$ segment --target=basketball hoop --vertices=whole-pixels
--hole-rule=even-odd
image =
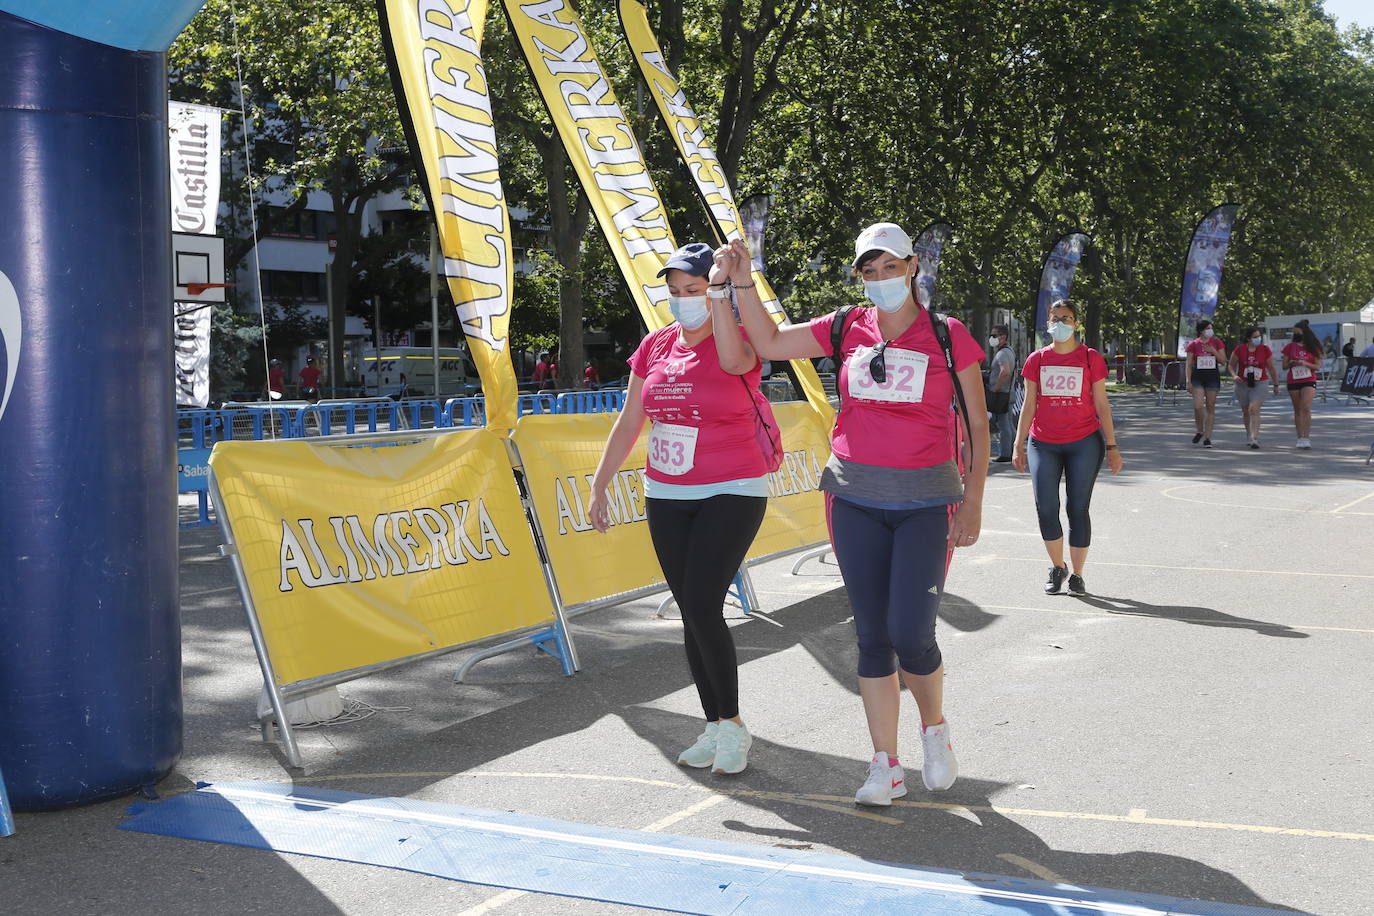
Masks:
[[[226,288],[236,286],[232,283],[197,283],[184,284],[188,294],[192,296],[198,296],[210,289],[217,288]]]

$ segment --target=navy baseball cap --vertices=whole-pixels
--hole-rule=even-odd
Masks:
[[[673,252],[663,268],[656,275],[663,278],[670,269],[680,269],[691,275],[701,277],[708,275],[713,264],[714,249],[706,243],[689,243]]]

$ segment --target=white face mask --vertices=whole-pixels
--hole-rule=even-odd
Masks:
[[[1075,333],[1075,328],[1065,323],[1056,322],[1050,324],[1049,329],[1050,336],[1057,342],[1064,342],[1069,340]]]
[[[695,330],[702,326],[710,316],[706,296],[697,296],[679,297],[669,296],[669,308],[675,319],[684,329],[690,331]]]
[[[994,349],[999,348],[1000,337],[988,337],[989,346]]]
[[[1213,337],[1215,333],[1213,329],[1209,328],[1202,331],[1202,337],[1209,339]]]
[[[864,280],[864,286],[865,296],[881,310],[887,313],[892,313],[900,309],[906,300],[910,292],[908,275],[904,275],[876,281]]]
[[[1251,345],[1257,347],[1262,345],[1263,339],[1262,337],[1252,337],[1250,340]]]

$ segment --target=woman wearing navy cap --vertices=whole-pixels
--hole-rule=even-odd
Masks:
[[[702,735],[678,757],[679,764],[733,774],[744,770],[752,740],[740,718],[735,644],[723,616],[724,598],[763,520],[768,494],[768,463],[755,437],[756,416],[768,406],[758,398],[760,360],[735,321],[726,283],[727,273],[710,246],[694,242],[674,252],[659,275],[666,278],[674,323],[646,336],[628,362],[632,373],[623,409],[609,436],[594,478],[589,517],[598,531],[609,529],[607,487],[637,441],[646,419],[652,422],[646,472],[647,522],[662,571],[683,616],[685,653],[707,722]]]

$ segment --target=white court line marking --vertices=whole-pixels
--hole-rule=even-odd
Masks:
[[[1332,510],[1330,510],[1332,514],[1338,514],[1351,507],[1369,499],[1374,498],[1374,492],[1372,492],[1351,502]],[[1351,513],[1354,514],[1371,514],[1369,513]]]
[[[990,805],[977,806],[932,802],[920,802],[901,799],[893,801],[893,806],[955,812],[964,811],[1061,819],[1135,823],[1202,829],[1212,829],[1325,839],[1346,839],[1374,842],[1374,835],[1348,832],[1146,817],[1138,819],[1127,815],[1114,815],[1085,812],[1070,812],[999,807]],[[540,779],[562,779],[641,784],[678,790],[716,792],[720,791],[706,786],[607,774],[549,773],[509,771],[471,771],[464,773],[441,772],[373,773],[311,776],[316,781],[368,780],[393,778],[438,779],[493,777]],[[791,801],[801,799],[835,803],[837,807],[853,804],[851,797],[815,794],[795,795],[788,793],[755,793],[751,792],[727,792],[722,794],[748,794]]]
[[[1266,512],[1275,511],[1283,511],[1304,514],[1311,514],[1315,513],[1326,514],[1328,510],[1322,510],[1314,508],[1293,508],[1254,504],[1238,504],[1224,503],[1211,500],[1201,500],[1175,495],[1178,491],[1195,488],[1214,486],[1211,484],[1190,484],[1173,487],[1161,492],[1161,496],[1178,501],[1182,501],[1212,507],[1249,509]],[[1367,496],[1329,512],[1334,514],[1369,497]],[[1342,513],[1346,515],[1374,515],[1374,513],[1361,512]]]
[[[1206,623],[1211,625],[1250,629],[1258,627],[1279,627],[1295,630],[1315,630],[1374,634],[1374,628],[1335,627],[1254,621],[1248,622],[1215,620],[1211,618],[1181,617],[1163,617],[1152,614],[1135,612],[1128,608],[1122,608],[1116,613],[1099,609],[1089,610],[1074,607],[1052,608],[1021,606],[1008,606],[985,604],[981,605],[966,601],[959,601],[959,605],[986,610],[1032,611],[1067,614],[1105,619],[1161,620],[1165,621]]]
[[[1135,905],[1048,895],[1000,888],[980,887],[894,874],[876,874],[837,867],[810,865],[802,861],[783,862],[750,856],[672,847],[651,843],[590,836],[452,815],[410,811],[356,801],[334,802],[305,797],[226,787],[212,787],[201,791],[212,792],[231,802],[237,799],[261,801],[297,810],[300,803],[315,808],[346,810],[350,814],[382,819],[413,822],[534,839],[540,839],[620,852],[639,853],[689,861],[706,862],[763,870],[773,876],[788,874],[836,879],[845,882],[925,890],[985,899],[1068,907],[1121,916],[1177,916],[1179,911]]]
[[[1033,861],[1018,855],[1009,853],[1001,853],[996,857],[1017,866],[1041,879],[1059,884],[1068,884],[1064,879],[1049,869]]]
[[[1331,572],[1317,572],[1271,569],[1252,569],[1174,566],[1153,564],[1128,563],[1093,560],[1093,566],[1107,566],[1195,572],[1211,572],[1302,576],[1328,578],[1345,578],[1374,579],[1374,575]],[[997,556],[977,556],[978,561],[989,561],[1031,562],[1043,565],[1046,561],[1044,557],[1028,558]],[[1353,514],[1374,514],[1374,513],[1349,513]]]
[[[456,916],[479,916],[497,909],[505,904],[526,896],[532,892],[512,889],[501,892],[481,903],[460,912]]]
[[[645,832],[659,832],[699,812],[724,801],[726,797],[722,795],[712,795],[699,801],[692,805],[657,821],[652,824],[641,829]]]
[[[1134,808],[1128,812],[1128,818],[1132,820],[1144,821],[1146,819],[1147,811],[1146,809]]]

